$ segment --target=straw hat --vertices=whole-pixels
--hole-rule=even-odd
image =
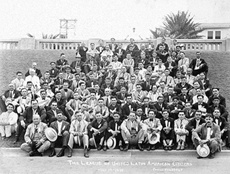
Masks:
[[[210,150],[208,146],[206,145],[208,144],[204,144],[201,148],[200,144],[198,147],[197,145],[197,154],[201,157],[205,158],[206,157],[210,154]]]
[[[109,149],[114,149],[116,146],[116,139],[114,137],[110,137],[107,141],[107,145]]]
[[[48,140],[52,142],[56,141],[57,137],[57,133],[54,129],[49,127],[49,129],[48,127],[45,131],[45,134]]]

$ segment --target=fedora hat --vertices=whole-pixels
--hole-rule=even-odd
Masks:
[[[201,147],[199,144],[197,147],[197,154],[201,157],[205,158],[206,157],[210,154],[210,148],[206,145],[208,144],[205,144]]]
[[[159,142],[160,140],[160,135],[157,133],[151,133],[153,134],[148,134],[148,140],[150,144],[155,144]]]
[[[107,141],[107,145],[109,149],[114,149],[116,146],[116,139],[114,137],[110,137]]]
[[[54,129],[49,127],[49,129],[48,127],[45,131],[45,134],[48,140],[52,142],[56,141],[57,137],[57,133]]]

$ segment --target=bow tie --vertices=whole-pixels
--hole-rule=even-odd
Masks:
[[[153,121],[153,119],[150,119],[150,121]]]
[[[69,89],[64,89],[65,92],[69,91],[67,90]]]
[[[26,99],[26,97],[22,97],[22,99]]]

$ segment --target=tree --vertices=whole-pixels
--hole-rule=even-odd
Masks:
[[[54,35],[52,34],[50,35],[42,33],[42,39],[57,39],[59,36],[59,34]],[[35,36],[31,35],[33,34],[27,33],[27,36],[31,38],[35,38]]]
[[[155,31],[154,31],[150,29],[150,31],[153,35],[154,38],[162,37],[166,37],[168,34],[166,30],[162,28],[155,28]]]
[[[168,37],[176,39],[194,39],[201,38],[202,36],[197,34],[204,30],[199,27],[200,24],[193,21],[193,17],[187,12],[182,11],[181,13],[179,10],[177,14],[173,14],[173,13],[164,17],[163,26],[161,29],[163,34],[164,34],[163,37]]]

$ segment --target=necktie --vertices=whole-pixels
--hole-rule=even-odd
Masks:
[[[142,100],[141,99],[141,95],[139,91],[137,98],[138,101]]]
[[[180,129],[183,129],[183,126],[182,121],[181,119],[180,125]]]
[[[107,97],[106,100],[106,106],[110,105],[109,104],[109,99],[108,98],[110,97]]]
[[[34,134],[35,132],[35,134],[38,133],[38,129],[36,125],[35,128]]]
[[[80,132],[81,130],[81,123],[80,121],[77,128],[77,132]]]
[[[200,127],[199,126],[199,120],[196,120],[196,128]]]
[[[9,94],[9,98],[13,98],[13,91],[10,91]]]
[[[100,110],[101,115],[103,111],[102,110],[102,106],[100,109]]]
[[[168,76],[166,76],[165,84],[167,85],[168,80]]]

